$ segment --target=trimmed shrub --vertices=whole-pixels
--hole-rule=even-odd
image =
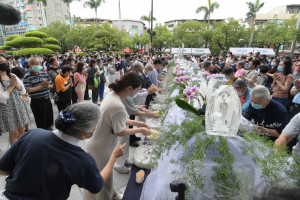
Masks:
[[[55,45],[59,44],[59,41],[56,39],[52,37],[48,38],[46,38],[45,41],[46,44],[57,44]]]
[[[53,53],[53,51],[49,49],[45,48],[25,48],[18,51],[15,51],[14,54],[16,56],[24,55],[33,54],[31,55],[40,54],[49,54]]]
[[[6,37],[6,41],[10,41],[18,37],[22,37],[19,35],[10,35]]]
[[[15,51],[6,51],[6,54],[9,55],[13,55]]]
[[[42,38],[46,38],[49,36],[45,33],[40,31],[30,31],[32,32],[28,32],[23,35],[26,37],[35,37]]]
[[[6,41],[4,44],[4,46],[8,46],[12,47],[11,44],[13,43],[10,41]]]
[[[1,46],[0,49],[1,50],[11,50],[11,46],[9,46],[3,45],[5,46]]]
[[[84,56],[88,53],[84,52],[76,52],[77,55],[81,55]]]
[[[102,50],[106,48],[102,45],[104,44],[96,44],[95,43],[94,48],[98,49],[102,49]]]
[[[46,44],[42,46],[45,48],[46,48],[50,49],[54,51],[58,51],[61,50],[61,47],[57,45],[53,44]]]
[[[26,47],[24,48],[38,47],[42,45],[43,41],[42,39],[35,37],[20,37],[13,39],[9,45],[10,46],[17,48]]]

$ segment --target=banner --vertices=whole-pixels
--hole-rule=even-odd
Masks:
[[[184,55],[196,55],[207,54],[211,54],[210,50],[207,48],[184,48]],[[176,54],[180,53],[181,48],[171,48],[171,52],[172,54]]]
[[[269,48],[254,48],[254,53],[260,52],[261,55],[265,55],[276,56],[276,55],[273,49]]]
[[[229,48],[229,51],[233,53],[232,54],[236,56],[245,55],[249,55],[250,52],[254,53],[253,52],[253,48]]]

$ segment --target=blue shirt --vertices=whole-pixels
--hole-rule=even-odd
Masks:
[[[265,108],[261,109],[254,109],[251,104],[243,113],[243,116],[247,119],[251,121],[253,119],[255,123],[266,128],[275,129],[279,135],[282,131],[289,122],[290,120],[287,110],[282,104],[275,101],[271,99],[269,104]],[[277,138],[275,137],[270,137],[270,139],[274,140]]]
[[[26,91],[31,88],[34,87],[36,87],[42,84],[43,81],[49,81],[51,84],[51,80],[48,74],[48,73],[43,72],[41,71],[36,75],[30,71],[24,77],[23,81]],[[49,97],[49,89],[47,88],[43,88],[35,92],[29,93],[29,96],[32,98],[38,98]]]
[[[242,107],[242,111],[244,111],[248,108],[251,103],[251,97],[250,93],[252,89],[250,88],[249,87],[245,95],[245,103]]]
[[[0,169],[7,172],[11,172],[11,174],[6,180],[6,185],[4,195],[9,199],[14,199],[31,200],[35,199],[52,200],[64,200],[68,198],[72,185],[76,184],[80,187],[86,189],[92,193],[98,193],[101,189],[103,184],[103,180],[98,169],[95,161],[91,155],[87,153],[79,147],[66,142],[61,139],[52,132],[47,130],[39,129],[33,129],[28,132],[15,143],[13,145],[0,160]]]
[[[292,102],[296,104],[300,104],[300,92],[298,92],[294,97]],[[292,89],[296,89],[295,85],[294,87],[293,85]]]

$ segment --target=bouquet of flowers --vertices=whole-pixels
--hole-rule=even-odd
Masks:
[[[172,81],[176,84],[187,84],[187,82],[192,78],[189,76],[183,76],[179,77],[177,77]]]

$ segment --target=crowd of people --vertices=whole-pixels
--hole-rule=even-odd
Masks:
[[[6,188],[1,195],[5,199],[20,199],[27,197],[39,199],[54,199],[67,198],[73,183],[85,189],[83,193],[84,199],[122,199],[121,195],[114,191],[112,168],[121,173],[129,173],[132,162],[129,158],[129,146],[138,147],[140,138],[134,135],[140,133],[146,136],[150,134],[149,126],[144,122],[145,117],[156,118],[156,114],[148,109],[150,103],[158,92],[163,92],[161,85],[166,73],[165,69],[172,57],[168,54],[163,56],[150,56],[126,54],[119,56],[110,51],[109,55],[97,53],[93,55],[89,54],[85,56],[73,54],[29,55],[20,57],[0,56],[0,133],[8,132],[11,147],[0,161],[0,174],[9,176],[6,181]],[[299,136],[300,99],[299,95],[300,87],[300,61],[289,57],[274,58],[269,56],[262,56],[258,53],[251,55],[235,57],[229,51],[228,55],[212,56],[203,54],[199,57],[186,57],[187,61],[196,62],[200,70],[205,71],[208,79],[219,73],[224,74],[227,80],[227,85],[231,85],[236,91],[241,101],[243,116],[247,119],[255,123],[254,130],[263,135],[269,136],[278,145],[287,145],[296,153],[300,151],[300,144],[295,145]],[[79,147],[79,141],[88,139],[86,153]],[[37,129],[30,129],[30,108],[33,115]],[[59,114],[54,121],[53,106],[57,106]],[[24,180],[33,179],[34,184],[26,184]],[[108,86],[109,93],[104,95],[105,86]],[[57,189],[65,182],[63,190]],[[41,184],[45,178],[47,184]],[[50,191],[61,191],[55,194]],[[35,176],[36,172],[43,175]],[[90,99],[89,90],[92,94]],[[45,166],[41,168],[36,166]]]
[[[71,185],[76,184],[84,189],[84,199],[122,199],[121,195],[115,192],[113,185],[113,176],[111,172],[113,168],[120,173],[129,173],[133,161],[129,160],[129,145],[138,147],[140,138],[134,135],[138,133],[145,135],[150,135],[149,126],[143,122],[145,117],[158,117],[147,108],[158,92],[162,92],[161,85],[164,75],[164,69],[168,64],[169,56],[157,57],[126,54],[119,56],[110,51],[108,58],[105,54],[97,53],[93,55],[88,54],[85,56],[73,54],[30,55],[18,57],[9,57],[0,56],[0,133],[8,132],[11,147],[0,161],[0,174],[9,176],[5,190],[2,194],[2,198],[15,199],[21,199],[28,197],[39,199],[62,199],[68,197]],[[26,187],[20,187],[16,189],[13,185],[20,186],[31,177],[36,177],[33,184]],[[87,144],[87,154],[79,146],[79,141],[91,138]],[[30,129],[30,108],[33,115],[37,129]],[[57,194],[49,192],[57,189],[62,183],[66,183],[63,190]],[[44,165],[46,169],[29,167],[35,163],[40,163],[35,166]],[[56,106],[59,114],[54,122],[54,106]],[[110,93],[104,96],[105,84],[109,89]],[[45,176],[47,184],[42,184],[43,176]],[[55,148],[57,155],[50,155]],[[61,178],[62,174],[66,174],[67,178]],[[141,121],[134,120],[137,115]],[[43,175],[35,176],[35,172]],[[38,187],[40,192],[35,192]],[[92,94],[90,99],[89,90]],[[47,188],[51,184],[51,189]]]

